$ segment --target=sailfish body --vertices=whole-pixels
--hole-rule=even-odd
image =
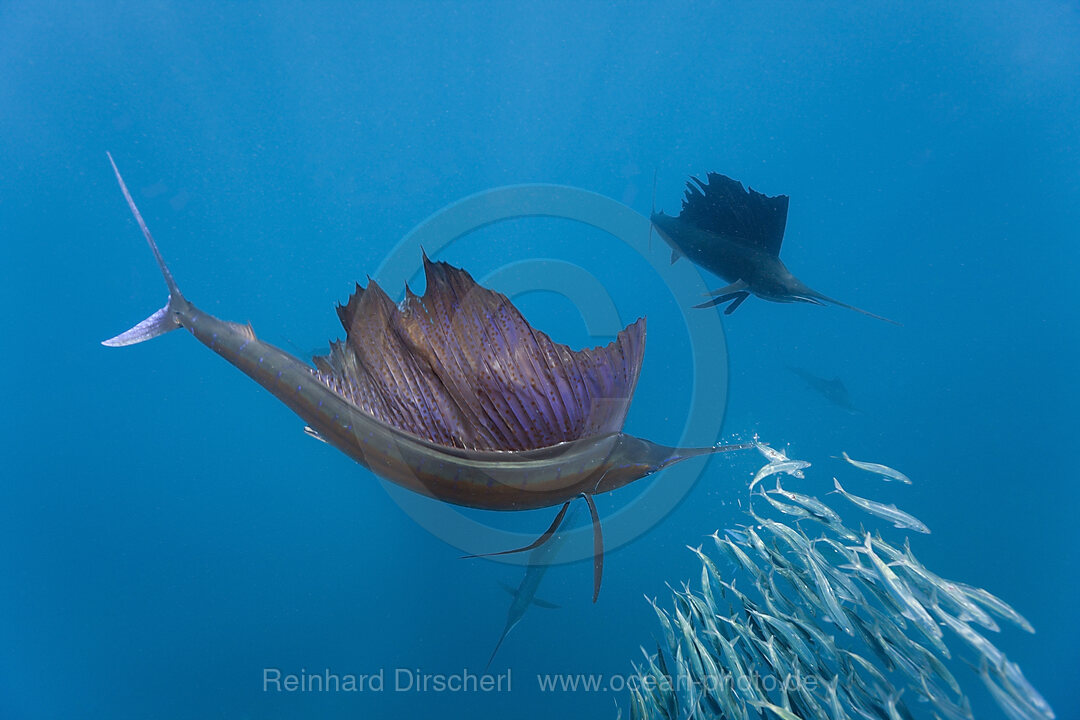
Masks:
[[[741,446],[672,449],[621,432],[640,370],[645,342],[645,319],[626,327],[610,345],[576,352],[530,327],[505,296],[480,286],[463,270],[424,258],[427,286],[422,297],[409,292],[401,305],[394,304],[374,281],[338,309],[347,336],[312,366],[257,338],[251,326],[224,321],[198,309],[182,295],[113,162],[122,191],[160,267],[169,290],[168,304],[135,327],[103,343],[109,347],[136,344],[181,327],[261,385],[297,414],[312,433],[383,478],[415,492],[458,505],[489,510],[525,510],[565,504],[556,521],[561,520],[569,500],[583,495],[596,518],[592,495],[611,491],[681,460]],[[595,562],[598,587],[602,553]],[[597,546],[603,552],[597,523]]]
[[[789,366],[790,371],[804,381],[806,385],[821,395],[834,405],[853,415],[861,414],[859,410],[854,404],[849,392],[842,380],[838,376],[831,379],[818,376],[802,368]]]
[[[675,217],[653,212],[651,220],[658,233],[672,247],[672,263],[684,256],[696,265],[721,277],[731,284],[711,293],[713,299],[695,307],[710,307],[731,301],[724,314],[731,314],[750,294],[774,302],[801,302],[836,305],[888,322],[892,321],[828,297],[810,288],[793,275],[779,257],[786,226],[789,198],[783,195],[771,197],[743,187],[741,183],[718,173],[709,173],[705,184],[695,177],[688,181],[680,214]]]

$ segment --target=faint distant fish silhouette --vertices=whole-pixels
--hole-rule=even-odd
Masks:
[[[826,296],[806,286],[787,269],[779,256],[786,225],[789,198],[783,195],[772,197],[744,188],[741,183],[718,173],[708,173],[706,184],[694,177],[688,182],[680,214],[676,217],[653,211],[651,220],[659,235],[672,247],[672,263],[684,255],[695,264],[721,277],[731,284],[711,293],[713,299],[695,307],[709,307],[732,301],[724,312],[731,315],[750,294],[775,302],[805,302],[819,305],[834,304],[894,324],[898,323]]]
[[[532,328],[505,296],[482,287],[464,270],[423,257],[427,286],[423,297],[409,292],[399,306],[374,282],[359,287],[338,313],[347,338],[332,344],[328,355],[314,358],[314,367],[257,338],[251,326],[223,321],[196,308],[181,293],[110,155],[109,159],[126,200],[160,268],[169,291],[168,303],[141,323],[102,344],[115,347],[140,343],[182,327],[269,391],[306,422],[305,431],[336,448],[376,474],[407,489],[456,505],[491,510],[523,510],[563,505],[551,526],[535,543],[509,552],[528,551],[546,542],[557,530],[572,499],[583,496],[592,515],[594,535],[594,602],[599,592],[603,563],[603,540],[593,495],[609,492],[687,458],[753,446],[741,445],[688,448],[662,446],[621,432],[644,357],[645,318],[625,327],[609,346],[575,351]]]
[[[818,376],[803,369],[792,366],[788,366],[789,371],[801,378],[810,388],[817,392],[833,404],[851,414],[861,414],[860,410],[853,404],[848,391],[843,382],[837,377],[830,380]]]
[[[507,587],[513,597],[503,630],[488,662],[489,666],[506,638],[521,620],[531,605],[552,609],[559,607],[536,597],[541,582],[547,571],[555,561],[556,557],[576,523],[578,514],[577,507],[573,507],[568,513],[562,528],[552,536],[548,542],[532,550],[525,573],[516,589]]]

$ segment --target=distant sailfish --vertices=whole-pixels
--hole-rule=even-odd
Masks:
[[[488,661],[489,666],[506,638],[522,619],[531,605],[552,609],[559,607],[536,597],[541,582],[548,569],[555,563],[556,557],[578,521],[579,506],[575,506],[570,509],[565,518],[561,529],[553,535],[549,541],[533,550],[530,554],[526,570],[517,588],[506,588],[511,594],[513,599],[507,613],[507,618],[502,632]]]
[[[626,327],[605,347],[574,351],[532,328],[505,296],[478,285],[466,271],[424,258],[427,288],[421,297],[406,289],[406,299],[397,306],[373,280],[337,309],[347,338],[332,344],[328,355],[314,358],[314,367],[258,339],[250,326],[223,321],[198,309],[182,295],[110,156],[121,190],[156,259],[169,291],[168,304],[133,328],[103,343],[108,346],[130,346],[182,327],[273,394],[306,422],[308,431],[378,475],[409,490],[456,505],[504,512],[563,505],[548,531],[521,552],[538,546],[555,534],[571,500],[583,496],[592,515],[594,530],[594,602],[599,591],[603,560],[602,534],[592,496],[616,489],[687,458],[748,447],[744,445],[685,448],[665,447],[621,432],[642,364],[645,338],[645,318]]]
[[[676,217],[653,212],[651,220],[658,233],[672,248],[672,263],[684,256],[697,265],[721,277],[731,284],[710,293],[712,299],[695,307],[710,307],[731,301],[724,314],[732,314],[749,295],[776,302],[805,302],[819,305],[832,304],[896,324],[895,322],[828,297],[806,286],[787,269],[779,256],[786,225],[789,198],[783,195],[772,197],[744,188],[740,182],[716,173],[708,173],[706,184],[694,177],[688,182],[680,214]]]
[[[845,385],[838,376],[831,379],[824,378],[798,367],[788,366],[789,370],[801,379],[812,389],[817,392],[837,407],[853,415],[860,414],[860,410],[855,406]]]

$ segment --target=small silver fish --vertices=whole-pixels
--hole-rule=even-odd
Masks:
[[[936,694],[928,682],[925,675],[922,680],[922,694],[932,702],[936,709],[952,720],[972,720],[973,716],[968,698],[957,691],[959,698],[958,704],[953,702],[944,694]]]
[[[752,491],[755,486],[763,479],[775,474],[784,473],[798,477],[804,477],[801,471],[806,468],[810,467],[810,463],[806,461],[796,460],[784,460],[786,461],[771,462],[761,468],[755,475],[750,484],[749,489]]]
[[[786,455],[785,451],[776,449],[766,444],[759,442],[755,436],[753,445],[766,460],[770,463],[782,463],[790,460]],[[789,474],[799,479],[804,479],[805,475],[801,470],[797,470]]]
[[[856,461],[849,457],[846,452],[842,452],[843,459],[854,466],[865,471],[879,475],[890,480],[895,480],[909,485],[913,483],[908,477],[901,472],[887,466],[875,463]]]
[[[889,697],[886,702],[886,709],[888,714],[889,720],[903,720],[903,717],[898,709],[898,705],[901,701],[901,696],[904,690],[901,690],[895,694]]]
[[[988,660],[985,656],[980,663],[979,674],[985,685],[1006,715],[1015,720],[1031,720],[1035,718],[1045,718],[1051,720],[1055,719],[1055,714],[1039,695],[1037,699],[1041,704],[1036,704],[1031,697],[1019,692],[1011,684],[1007,676],[1000,667],[993,667],[993,673],[998,683],[991,676]]]
[[[874,551],[871,537],[868,532],[865,536],[864,545],[860,550],[868,556],[875,571],[887,592],[902,609],[904,616],[916,623],[930,636],[941,638],[942,634],[941,628],[933,621],[926,609],[912,594],[909,588]]]
[[[656,599],[650,598],[646,595],[646,599],[651,605],[658,616],[665,640],[669,648],[674,647],[676,643],[675,639],[674,630],[670,619],[665,611],[658,606]]]
[[[756,709],[761,710],[767,709],[781,720],[801,720],[801,718],[786,708],[773,704],[765,700],[758,700],[748,703]]]
[[[774,629],[778,633],[777,637],[790,649],[795,653],[807,668],[816,671],[818,667],[817,658],[803,639],[801,634],[789,621],[763,613],[751,611],[751,614]]]
[[[811,553],[804,557],[810,570],[819,596],[830,619],[849,636],[854,636],[854,631],[848,618],[841,608],[836,594],[824,572]]]
[[[745,553],[742,549],[728,538],[721,538],[715,533],[711,537],[713,538],[717,548],[729,556],[739,565],[749,573],[758,579],[762,578],[762,571]]]
[[[992,643],[965,623],[945,612],[936,603],[930,605],[930,610],[946,625],[993,665],[998,666],[1002,664],[1005,658],[1004,654]]]
[[[1031,706],[1041,715],[1049,720],[1053,720],[1056,716],[1045,699],[1030,683],[1023,674],[1018,665],[1004,658],[999,665],[991,669],[994,674],[1001,679],[1006,690],[1025,704]]]
[[[795,517],[799,519],[808,519],[812,517],[811,513],[806,509],[801,507],[780,502],[774,499],[766,492],[763,491],[755,495],[762,498],[767,502],[775,509],[781,513]],[[752,497],[756,496],[752,494]]]
[[[998,624],[962,590],[959,583],[946,580],[925,568],[914,556],[908,548],[903,556],[893,563],[929,597],[936,595],[939,602],[945,602],[961,611],[960,620],[972,620],[987,629],[997,633],[1000,629]]]
[[[835,720],[849,720],[850,717],[843,708],[838,695],[838,686],[840,677],[837,675],[833,677],[832,681],[826,684],[827,698],[829,702],[830,716]]]
[[[1008,620],[1030,633],[1035,633],[1035,629],[1028,621],[1009,605],[984,589],[957,582],[955,585],[968,597],[1002,618]]]
[[[868,513],[889,521],[896,527],[902,529],[908,529],[927,534],[931,533],[929,528],[916,518],[898,509],[895,505],[880,503],[848,493],[834,477],[834,484],[836,491]]]
[[[807,495],[789,491],[783,489],[778,478],[776,484],[776,490],[767,492],[778,494],[804,508],[827,525],[835,523],[840,525],[841,521],[840,516],[827,505],[816,498]]]

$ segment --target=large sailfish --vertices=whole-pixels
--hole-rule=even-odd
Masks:
[[[676,216],[653,212],[651,216],[652,225],[672,249],[672,263],[684,256],[696,265],[718,275],[730,284],[710,293],[712,299],[694,307],[710,307],[730,302],[724,312],[731,315],[751,294],[776,303],[804,302],[819,305],[830,304],[849,309],[874,318],[897,324],[893,321],[829,297],[809,287],[792,274],[779,257],[786,226],[789,198],[784,195],[771,197],[751,189],[745,190],[741,183],[719,173],[708,173],[705,184],[695,177],[688,180],[680,214]]]
[[[694,448],[667,447],[621,432],[644,358],[645,318],[625,327],[608,346],[575,351],[531,327],[506,296],[478,285],[466,271],[423,257],[427,288],[421,297],[407,290],[405,300],[396,305],[374,281],[357,289],[345,305],[337,308],[347,338],[332,344],[329,355],[314,358],[314,367],[257,338],[251,326],[222,320],[202,311],[183,296],[110,155],[109,159],[126,200],[160,268],[170,294],[165,306],[129,330],[104,342],[106,346],[130,346],[182,327],[278,398],[307,424],[306,430],[380,476],[410,490],[459,506],[500,511],[523,510],[562,505],[553,523],[538,540],[515,553],[539,546],[556,533],[572,499],[583,497],[592,515],[594,531],[594,602],[599,591],[603,562],[603,540],[593,495],[609,492],[685,459],[750,446],[734,445]]]

